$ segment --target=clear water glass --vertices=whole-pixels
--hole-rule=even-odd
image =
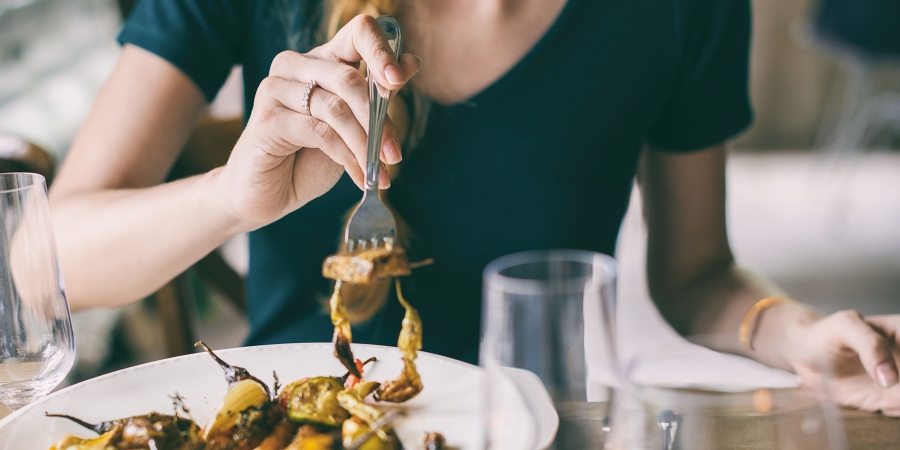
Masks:
[[[62,381],[74,363],[75,348],[70,316],[57,257],[54,236],[52,229],[46,183],[41,175],[27,173],[0,173],[0,401],[14,411],[51,392]]]
[[[830,400],[827,380],[814,388],[806,387],[765,388],[724,391],[713,386],[677,387],[661,385],[646,379],[654,377],[641,367],[660,369],[651,358],[638,357],[629,362],[625,379],[615,391],[611,417],[611,430],[604,448],[610,450],[847,450],[846,441],[840,411]]]
[[[480,363],[487,373],[485,389],[485,442],[488,449],[582,449],[602,441],[609,387],[601,381],[616,373],[614,335],[616,263],[612,257],[594,252],[573,250],[548,250],[518,253],[497,259],[487,266],[484,273],[484,309]]]

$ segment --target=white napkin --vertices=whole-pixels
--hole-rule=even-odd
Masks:
[[[781,388],[798,386],[799,380],[796,375],[777,369],[773,369],[743,357],[715,352],[703,347],[689,343],[675,332],[658,313],[648,293],[645,274],[646,232],[641,213],[640,195],[635,188],[620,234],[616,256],[619,266],[617,305],[617,353],[622,366],[632,380],[639,383],[664,387],[682,387],[727,392],[751,391],[762,388]],[[616,386],[621,375],[610,369],[611,365],[607,355],[602,350],[602,343],[587,341],[587,348],[590,384],[594,386],[588,393],[592,400],[602,400],[603,390],[597,385]]]

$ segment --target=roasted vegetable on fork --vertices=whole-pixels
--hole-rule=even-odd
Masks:
[[[404,367],[398,379],[383,383],[375,393],[376,400],[397,403],[405,402],[419,394],[424,387],[416,368],[415,361],[417,357],[417,352],[422,346],[422,324],[418,313],[403,297],[399,279],[395,279],[396,292],[399,301],[406,311],[397,345],[403,354]]]
[[[352,341],[352,332],[347,310],[341,295],[342,280],[337,280],[330,300],[331,314],[331,319],[334,326],[334,331],[333,340],[335,348],[334,355],[351,374],[361,380],[362,375],[355,363],[355,361],[350,345]]]
[[[330,300],[332,322],[335,328],[334,333],[335,356],[357,380],[361,380],[362,376],[355,364],[350,344],[352,340],[352,332],[346,307],[341,295],[341,289],[344,282],[367,285],[379,277],[394,276],[397,295],[399,301],[406,311],[398,341],[398,347],[403,353],[404,368],[397,380],[388,382],[381,386],[375,395],[376,400],[398,403],[404,402],[416,396],[424,388],[415,365],[418,350],[422,348],[422,323],[417,311],[403,298],[399,280],[395,276],[408,275],[411,269],[404,250],[399,247],[370,249],[357,252],[329,256],[323,266],[323,275],[336,280],[334,291]],[[430,259],[422,264],[430,264]]]
[[[341,253],[327,257],[323,265],[323,276],[327,278],[359,285],[368,285],[380,278],[386,278],[410,275],[411,268],[404,250],[400,246],[374,248],[348,253]]]
[[[334,334],[335,356],[356,378],[361,379],[361,375],[356,369],[350,345],[352,341],[352,334],[347,309],[341,295],[341,288],[343,283],[368,286],[378,279],[409,275],[412,267],[430,264],[432,260],[426,260],[421,263],[410,265],[405,252],[401,247],[380,247],[348,253],[341,253],[329,256],[323,264],[323,276],[336,280],[334,291],[330,299],[331,314],[332,322],[335,328]]]

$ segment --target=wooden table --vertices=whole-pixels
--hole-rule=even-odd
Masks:
[[[567,438],[562,448],[566,450],[585,450],[602,449],[604,433],[602,429],[607,411],[607,405],[603,403],[580,403],[563,406],[557,405],[561,423],[559,435],[564,433]],[[889,418],[881,415],[850,410],[842,410],[849,450],[900,450],[900,419]],[[735,417],[722,421],[722,442],[717,442],[715,446],[718,450],[772,450],[771,437],[762,431],[765,427],[761,418],[747,417]]]
[[[900,450],[900,420],[874,414],[850,410],[842,410],[848,441],[848,450]],[[572,437],[565,449],[589,450],[602,449],[604,435],[602,430],[607,410],[605,403],[572,404],[571,407],[557,407],[561,420],[560,432]],[[770,450],[762,437],[755,439],[741,438],[741,446],[724,444],[718,450],[738,449],[743,450]],[[758,429],[751,418],[734,423],[733,432],[729,431],[729,435],[744,436],[758,434]],[[0,419],[8,414],[8,410],[0,403]]]

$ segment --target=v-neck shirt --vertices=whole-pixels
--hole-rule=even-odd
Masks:
[[[387,197],[411,230],[410,259],[432,258],[435,264],[415,270],[404,282],[404,294],[420,312],[424,327],[424,350],[470,361],[476,360],[480,326],[482,270],[490,260],[513,252],[552,248],[578,248],[611,254],[627,204],[640,153],[646,144],[671,152],[687,152],[720,144],[747,127],[753,118],[748,96],[749,0],[569,0],[555,21],[527,54],[493,83],[467,100],[453,105],[431,104],[423,137],[414,150],[409,148]],[[317,45],[311,40],[322,11],[318,2],[305,0],[142,0],[122,31],[119,42],[140,46],[163,57],[188,75],[210,100],[214,97],[232,66],[242,64],[248,115],[257,88],[278,52],[288,49],[305,52]],[[247,305],[251,330],[247,344],[330,341],[332,333],[331,321],[321,301],[330,293],[331,283],[320,275],[323,258],[337,250],[345,215],[362,196],[346,174],[331,191],[278,221],[251,233]],[[354,341],[394,346],[404,312],[392,297],[370,321],[354,326]]]

